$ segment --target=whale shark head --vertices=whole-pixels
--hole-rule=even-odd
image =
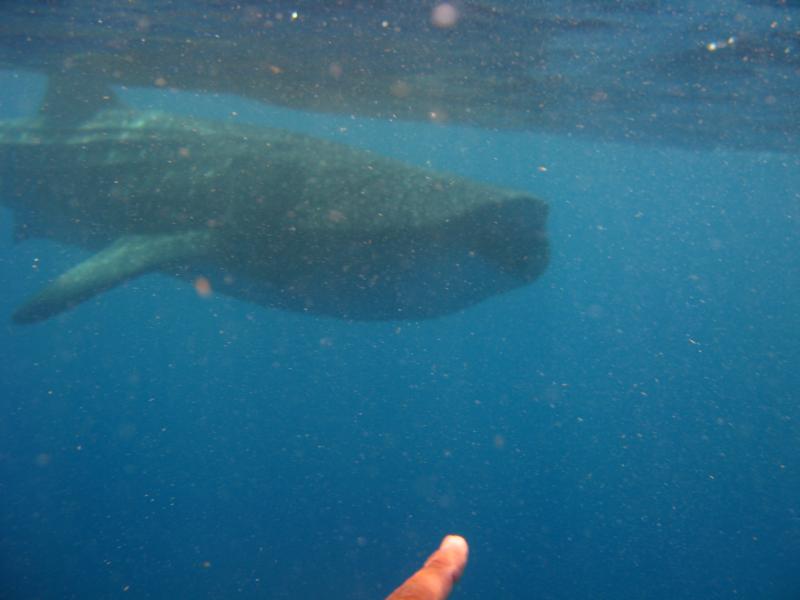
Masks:
[[[474,242],[478,253],[494,264],[503,273],[511,276],[518,280],[520,284],[527,284],[539,277],[545,269],[549,260],[549,247],[546,230],[548,207],[531,196],[520,194],[510,196],[502,202],[480,207],[470,214],[471,226],[465,229],[474,232]]]

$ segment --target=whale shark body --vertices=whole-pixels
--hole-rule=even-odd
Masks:
[[[108,107],[78,124],[63,124],[43,117],[0,125],[0,200],[14,211],[17,238],[43,237],[89,249],[95,253],[54,280],[22,304],[12,317],[17,324],[45,320],[143,273],[159,272],[193,281],[201,277],[216,292],[268,306],[355,320],[423,319],[451,313],[499,293],[528,284],[542,274],[548,262],[547,205],[532,196],[409,165],[340,144],[278,130],[194,120],[156,112],[138,112]]]

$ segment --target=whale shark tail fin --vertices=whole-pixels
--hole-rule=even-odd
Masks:
[[[13,315],[13,321],[18,324],[28,324],[44,320],[69,309],[136,276],[155,270],[184,265],[207,254],[212,243],[212,234],[208,231],[185,231],[177,233],[150,235],[127,235],[61,275],[54,281],[25,302]]]
[[[123,105],[107,83],[90,79],[70,76],[66,74],[54,74],[49,77],[44,97],[38,113],[45,121],[48,126],[57,127],[66,127],[77,126],[90,118],[100,111],[113,108],[119,108]]]

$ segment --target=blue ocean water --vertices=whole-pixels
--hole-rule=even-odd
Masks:
[[[800,493],[798,377],[800,322],[800,173],[798,156],[603,143],[564,137],[319,116],[263,107],[232,98],[138,90],[121,94],[130,105],[277,125],[374,149],[391,156],[534,193],[549,202],[552,261],[545,275],[530,286],[448,317],[421,322],[353,323],[271,310],[218,296],[199,298],[187,284],[156,275],[142,277],[43,324],[25,327],[9,324],[15,306],[86,253],[38,239],[14,245],[11,213],[3,210],[0,237],[0,386],[0,598],[381,598],[415,569],[446,533],[459,532],[471,542],[471,563],[453,598],[793,598],[800,594]],[[30,114],[38,105],[44,82],[34,75],[4,72],[1,118]]]

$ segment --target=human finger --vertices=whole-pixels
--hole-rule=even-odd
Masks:
[[[449,595],[453,586],[462,575],[468,559],[468,544],[463,537],[455,535],[449,535],[444,538],[439,548],[428,558],[423,567],[392,593],[386,600],[445,600]]]

